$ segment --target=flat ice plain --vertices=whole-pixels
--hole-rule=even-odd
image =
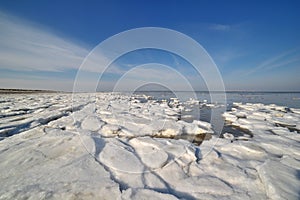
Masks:
[[[300,199],[300,109],[296,109],[273,105],[234,103],[232,110],[222,114],[228,125],[242,130],[243,135],[236,136],[229,132],[224,134],[222,138],[214,135],[211,125],[207,122],[197,121],[190,123],[180,120],[180,114],[186,105],[173,98],[170,102],[159,102],[147,96],[139,95],[131,96],[115,93],[79,94],[72,100],[72,94],[57,93],[57,94],[8,94],[0,96],[0,169],[0,199],[290,199]]]

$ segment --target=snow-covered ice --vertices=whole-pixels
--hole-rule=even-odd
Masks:
[[[182,120],[182,110],[190,112],[186,105],[201,106],[201,102],[192,99],[183,103],[174,98],[169,101],[158,101],[146,95],[128,95],[116,93],[76,94],[72,100],[72,94],[57,93],[57,94],[0,95],[0,132],[2,140],[0,142],[0,199],[167,199],[300,199],[300,111],[296,109],[274,105],[234,103],[232,110],[222,114],[228,125],[243,130],[244,136],[226,132],[221,139],[215,135],[210,123],[196,120],[190,123]],[[214,105],[205,103],[211,107]]]

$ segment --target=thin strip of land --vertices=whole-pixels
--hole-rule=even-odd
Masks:
[[[27,93],[56,93],[59,91],[47,90],[40,90],[24,89],[6,89],[0,88],[0,94],[12,94]]]

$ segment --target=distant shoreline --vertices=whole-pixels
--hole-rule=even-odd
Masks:
[[[24,89],[0,89],[0,94],[25,94],[23,93],[27,94],[40,93],[60,93],[59,91],[47,90],[40,90]]]
[[[61,91],[50,90],[34,89],[12,89],[0,88],[0,94],[22,94],[27,93],[25,94],[42,93],[71,93],[73,92]],[[252,94],[271,93],[300,93],[300,91],[237,91],[227,90],[229,91],[225,91],[225,93],[244,93],[244,94],[248,93]],[[206,93],[223,93],[223,91],[175,91],[153,90],[150,90],[146,91],[134,91],[140,93],[159,92],[187,92]],[[97,93],[106,92],[114,92],[112,91],[96,91]],[[77,93],[92,93],[90,92],[74,92]],[[130,91],[116,91],[119,92],[132,92]]]

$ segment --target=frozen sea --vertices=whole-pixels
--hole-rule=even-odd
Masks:
[[[291,107],[300,108],[300,92],[226,92],[226,99],[228,104],[231,105],[233,102],[252,103],[275,104],[278,105]],[[222,92],[212,92],[212,93],[200,91],[192,92],[184,92],[180,91],[176,92],[166,91],[141,91],[135,93],[142,94],[146,94],[154,97],[160,99],[166,99],[177,96],[182,102],[188,100],[196,95],[199,100],[206,100],[210,102],[211,94],[217,94]]]
[[[285,106],[291,108],[300,108],[300,92],[228,92],[224,93],[218,92],[212,93],[200,91],[192,92],[188,92],[154,91],[142,91],[140,92],[135,92],[138,94],[145,94],[153,97],[156,99],[160,100],[173,98],[177,98],[184,102],[190,99],[196,99],[200,101],[200,104],[204,102],[208,104],[220,103],[219,101],[211,102],[211,95],[215,95],[215,99],[221,99],[222,104],[226,105],[225,107],[211,106],[206,106],[194,107],[196,106],[191,107],[189,112],[183,111],[183,115],[190,116],[182,119],[191,123],[194,120],[200,120],[204,121],[209,122],[215,127],[223,124],[225,125],[218,128],[215,132],[224,134],[223,133],[229,130],[237,134],[242,130],[234,130],[227,126],[222,115],[223,112],[231,109],[234,102],[247,103],[261,103],[266,105],[269,104],[273,104],[281,106]],[[212,109],[216,112],[214,120],[211,119],[211,114]]]
[[[225,92],[226,99],[228,106],[231,106],[233,102],[250,103],[276,104],[276,105],[296,108],[300,108],[300,92]],[[196,96],[200,101],[206,100],[210,103],[215,103],[211,101],[211,95],[214,94],[218,95],[222,92],[210,92],[212,93],[199,91],[193,92],[186,92],[178,91],[180,92],[162,91],[141,91],[135,93],[140,94],[144,94],[152,96],[160,100],[163,99],[168,99],[174,97],[178,97],[182,101],[186,101]]]
[[[113,93],[79,93],[75,94],[61,93],[9,94],[0,94],[0,134],[2,139],[0,143],[0,183],[0,199],[290,199],[300,200],[300,93],[260,93],[232,92],[226,93],[226,102],[222,102],[222,94],[217,93],[211,101],[211,94],[204,92],[191,93],[183,92],[139,92],[135,94]]]

